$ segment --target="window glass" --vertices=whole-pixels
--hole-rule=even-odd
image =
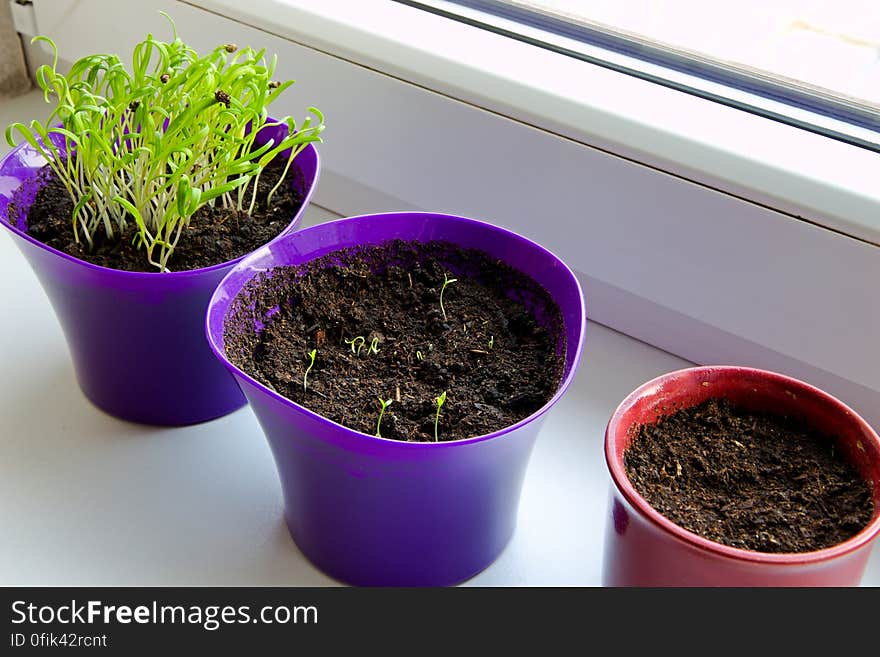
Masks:
[[[410,4],[605,65],[880,151],[880,2],[876,0],[739,0],[735,3],[716,3],[703,0],[429,0]]]

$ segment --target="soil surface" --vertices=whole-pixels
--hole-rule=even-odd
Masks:
[[[713,541],[738,548],[769,553],[800,553],[825,548],[846,540],[866,526],[873,515],[872,488],[834,447],[835,441],[787,418],[752,413],[721,399],[713,399],[692,408],[679,410],[652,425],[642,425],[625,455],[625,470],[634,487],[654,508],[676,524]]]
[[[191,217],[189,225],[182,234],[168,264],[170,271],[192,270],[220,264],[247,254],[276,237],[290,222],[301,206],[304,195],[304,179],[294,164],[290,167],[286,181],[273,196],[271,206],[267,206],[265,199],[283,171],[283,163],[271,163],[261,174],[258,183],[257,202],[253,214],[205,205]],[[28,234],[46,245],[85,261],[108,268],[131,271],[158,272],[157,268],[148,262],[145,250],[132,245],[136,227],[133,218],[129,223],[129,229],[120,239],[108,240],[103,229],[97,231],[94,248],[89,252],[87,244],[75,242],[71,218],[75,202],[47,164],[37,175],[37,180],[29,182],[40,186],[32,205],[27,211],[26,226]],[[18,225],[18,212],[14,197],[9,207],[10,220]]]
[[[507,427],[537,411],[554,395],[561,381],[565,357],[561,315],[546,291],[533,280],[476,250],[463,250],[444,242],[415,243],[396,240],[382,245],[341,250],[300,267],[277,267],[270,277],[258,277],[237,296],[227,319],[224,340],[229,358],[249,374],[286,397],[335,422],[365,433],[402,441],[447,441],[476,437]],[[256,334],[253,317],[265,318],[265,329]],[[381,399],[392,400],[379,422]],[[437,400],[445,391],[446,397],[437,416]],[[306,377],[313,348],[317,355]],[[454,280],[443,290],[444,276]]]

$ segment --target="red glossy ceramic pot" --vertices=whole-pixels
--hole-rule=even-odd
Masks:
[[[621,402],[608,421],[605,440],[605,454],[612,481],[604,555],[603,582],[605,586],[751,587],[822,586],[858,586],[880,528],[880,437],[856,412],[834,397],[806,383],[781,374],[757,369],[728,366],[692,367],[665,374],[640,386]],[[873,487],[875,509],[870,523],[857,534],[844,542],[824,549],[801,553],[764,553],[735,548],[708,540],[671,522],[652,507],[634,488],[626,476],[623,456],[639,425],[652,423],[675,410],[692,406],[719,396],[752,410],[793,416],[814,426],[818,431],[837,437],[839,448]]]

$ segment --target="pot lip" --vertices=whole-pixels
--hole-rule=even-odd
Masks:
[[[0,219],[0,224],[20,238],[66,261],[99,274],[135,281],[147,282],[151,279],[160,280],[180,280],[195,277],[233,266],[250,254],[246,253],[233,259],[202,268],[167,272],[152,271],[148,272],[141,272],[109,268],[80,259],[41,242],[10,222],[7,211]],[[266,244],[279,239],[297,225],[301,219],[303,211],[307,208],[317,184],[320,173],[320,156],[313,143],[309,143],[297,157],[310,148],[315,158],[315,178],[305,194],[299,210],[276,236]],[[0,169],[7,160],[23,148],[33,148],[25,141],[12,149],[0,159]]]
[[[403,210],[371,213],[338,218],[288,234],[278,239],[295,239],[303,233],[339,224],[385,217],[405,215],[439,219],[443,221],[460,222],[479,225],[490,231],[507,233],[511,237],[543,252],[557,263],[573,284],[579,300],[579,325],[577,345],[566,345],[566,349],[575,348],[572,364],[553,396],[540,408],[530,415],[515,423],[488,434],[458,440],[434,442],[406,442],[369,434],[352,429],[323,416],[283,396],[255,379],[231,362],[215,340],[210,327],[211,311],[218,305],[224,306],[224,315],[234,296],[220,297],[227,279],[235,275],[239,268],[247,267],[249,260],[259,258],[268,245],[264,246],[248,255],[231,269],[216,287],[208,304],[205,324],[208,342],[215,355],[225,366],[252,386],[275,401],[313,419],[332,426],[340,436],[354,439],[367,448],[371,445],[417,450],[436,449],[448,449],[488,441],[511,433],[541,417],[554,406],[567,390],[574,379],[581,359],[587,323],[586,306],[581,286],[575,274],[564,261],[547,248],[515,232],[488,222],[459,215],[435,211],[407,211]]]
[[[819,397],[830,403],[849,416],[865,433],[875,445],[876,450],[880,452],[880,436],[862,417],[846,404],[832,395],[804,381],[777,372],[751,367],[731,365],[709,365],[688,367],[665,373],[643,383],[624,398],[612,414],[607,425],[604,442],[606,463],[616,489],[644,518],[669,535],[696,548],[735,560],[757,564],[796,565],[817,564],[841,557],[867,545],[880,534],[880,512],[876,509],[872,520],[856,534],[837,544],[818,550],[796,553],[767,553],[732,547],[705,538],[674,523],[656,510],[635,489],[626,475],[622,460],[617,458],[615,437],[622,413],[637,400],[668,380],[690,374],[726,372],[742,373],[769,379],[798,389],[805,394]]]

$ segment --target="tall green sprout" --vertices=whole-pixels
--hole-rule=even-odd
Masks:
[[[74,201],[73,228],[76,241],[92,249],[97,231],[103,230],[109,239],[119,238],[133,221],[136,229],[135,244],[146,251],[148,262],[165,272],[172,254],[193,213],[206,204],[252,213],[257,199],[257,182],[263,169],[278,155],[290,148],[282,177],[268,195],[269,202],[287,176],[292,161],[309,143],[320,142],[325,118],[314,106],[300,126],[289,116],[269,122],[267,107],[295,82],[273,80],[277,57],[265,60],[265,51],[225,44],[202,56],[178,38],[173,20],[162,12],[171,23],[174,39],[166,43],[149,35],[134,47],[130,72],[114,54],[93,54],[76,61],[66,75],[58,71],[58,51],[52,39],[39,35],[32,40],[45,42],[55,51],[52,65],[41,65],[34,74],[47,102],[56,103],[46,122],[12,123],[6,129],[6,141],[14,147],[16,132],[42,154]],[[255,140],[260,128],[286,125],[288,134],[279,141],[257,146]]]
[[[437,397],[434,401],[436,405],[436,411],[434,427],[435,442],[439,441],[438,429],[439,421],[440,411],[442,407],[446,401],[447,397],[447,393],[445,390],[441,395]]]

